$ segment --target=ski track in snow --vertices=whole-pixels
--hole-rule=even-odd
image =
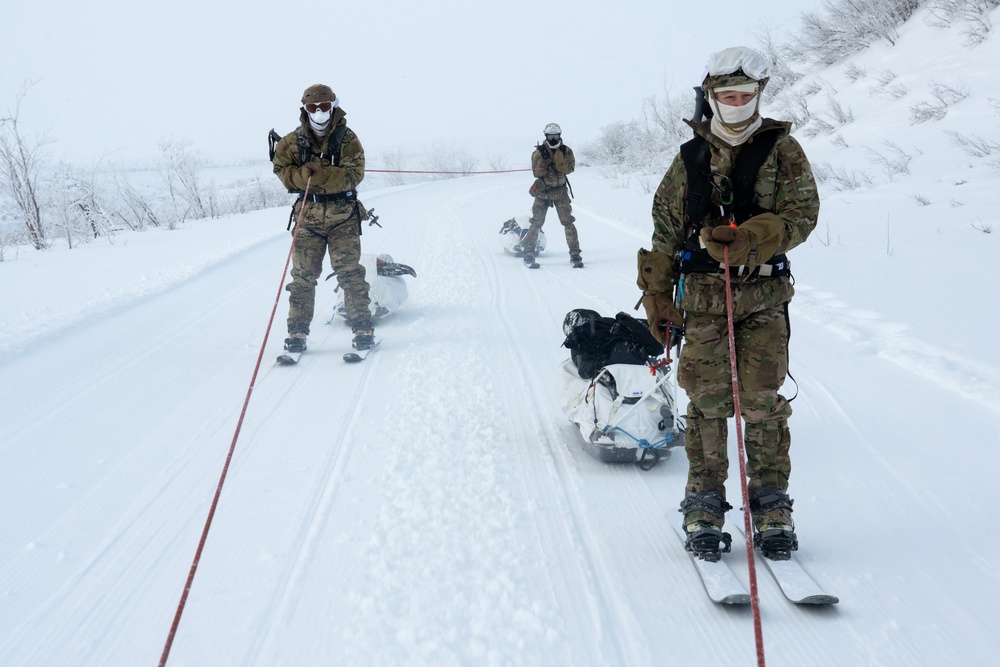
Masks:
[[[308,351],[296,367],[275,366],[287,307],[283,294],[236,451],[171,656],[172,666],[233,665],[372,664],[457,665],[562,665],[753,664],[754,652],[750,611],[710,604],[686,555],[667,523],[682,495],[686,470],[683,450],[649,471],[594,461],[577,446],[579,436],[555,402],[563,315],[572,308],[634,313],[634,248],[642,243],[618,221],[577,208],[586,269],[571,269],[559,225],[550,211],[549,248],[530,272],[499,249],[497,233],[520,181],[476,178],[375,193],[365,203],[378,206],[385,230],[365,229],[366,252],[388,251],[417,270],[404,308],[376,326],[384,342],[362,365],[343,364],[351,333],[341,320],[328,325],[331,283],[321,284]],[[219,252],[193,272],[168,270],[155,295],[122,294],[117,305],[102,301],[31,335],[40,349],[2,362],[13,383],[4,387],[5,537],[0,544],[0,664],[68,666],[150,664],[159,656],[239,414],[279,276],[260,269],[284,260],[287,237]],[[966,360],[923,354],[908,331],[801,285],[793,309],[792,369],[800,386],[793,419],[793,492],[804,567],[843,602],[835,609],[791,607],[764,571],[758,577],[770,665],[865,665],[986,663],[997,645],[986,630],[1000,577],[986,554],[1000,547],[992,537],[964,547],[927,541],[987,510],[995,498],[991,473],[1000,462],[991,442],[957,443],[950,420],[989,428],[981,408],[996,413],[990,372],[982,371],[979,389],[955,387]],[[738,546],[727,558],[738,578],[747,583],[745,553]],[[912,382],[914,402],[883,400],[901,382]],[[739,487],[731,474],[728,497],[738,507]],[[927,418],[929,404],[946,416]]]
[[[837,298],[835,294],[798,284],[792,307],[795,313],[829,329],[866,352],[895,364],[918,376],[928,379],[969,400],[976,402],[1000,415],[1000,368],[994,367],[980,359],[972,359],[948,352],[940,346],[923,340],[905,324],[888,322],[878,313],[855,308]]]
[[[112,288],[106,286],[102,292],[83,301],[52,308],[39,304],[11,319],[0,323],[0,365],[21,351],[36,347],[43,341],[75,327],[126,311],[129,307],[175,287],[185,281],[196,278],[204,272],[217,268],[227,260],[238,256],[248,249],[273,239],[276,233],[271,232],[253,236],[242,236],[234,234],[226,245],[201,254],[189,261],[139,275],[135,284]]]

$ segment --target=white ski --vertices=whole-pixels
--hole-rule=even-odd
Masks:
[[[760,550],[755,547],[756,562],[763,562],[786,598],[791,602],[797,604],[823,605],[836,604],[840,601],[837,596],[827,594],[811,576],[804,570],[793,552],[789,560],[777,561],[764,557]],[[742,527],[738,527],[740,536],[746,539]]]
[[[687,551],[702,581],[709,598],[715,603],[731,605],[744,605],[750,603],[750,596],[743,584],[737,579],[727,563],[723,560],[712,562],[700,559]],[[670,520],[683,546],[686,536],[683,526],[683,518],[679,516]]]

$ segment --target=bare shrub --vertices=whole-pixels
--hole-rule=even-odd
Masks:
[[[871,160],[877,164],[881,164],[890,182],[892,182],[894,174],[910,174],[909,164],[913,156],[906,152],[892,141],[884,140],[881,144],[889,150],[885,153],[869,147],[865,147]]]
[[[978,135],[968,136],[952,131],[944,132],[949,136],[953,144],[957,145],[962,151],[971,156],[976,157],[987,157],[995,153],[1000,152],[1000,143],[996,142],[990,141]]]
[[[993,229],[993,223],[984,222],[980,217],[977,223],[973,223],[972,226],[975,229],[984,233],[988,234],[992,233]]]
[[[973,45],[981,43],[988,37],[992,30],[992,24],[990,18],[990,12],[1000,5],[1000,0],[932,0],[928,4],[928,13],[927,24],[939,27],[951,27],[954,22],[963,25],[962,33],[965,37],[967,45]]]
[[[856,82],[860,79],[865,78],[866,74],[866,70],[852,62],[846,66],[844,74],[852,83]]]
[[[807,98],[805,95],[794,92],[785,97],[785,105],[782,111],[782,115],[792,122],[795,127],[802,127],[809,123],[812,118],[812,114],[809,108]]]
[[[388,172],[387,177],[388,184],[392,186],[397,186],[405,184],[408,180],[404,174],[399,172],[407,170],[405,153],[401,148],[397,147],[392,150],[381,155],[381,161],[385,166]]]
[[[922,207],[930,205],[931,201],[926,197],[920,194],[915,194],[910,196],[917,204],[917,205]]]
[[[429,168],[438,173],[434,174],[434,178],[454,178],[477,169],[478,159],[467,145],[460,145],[455,143],[437,142],[431,148],[428,154]]]
[[[12,202],[17,221],[25,229],[29,243],[37,250],[47,248],[46,230],[44,225],[39,185],[40,175],[48,158],[44,148],[50,141],[44,136],[32,141],[23,135],[18,126],[21,102],[30,87],[30,83],[17,95],[14,112],[8,117],[0,119],[0,188]]]
[[[150,226],[156,227],[160,226],[160,221],[152,203],[149,199],[133,187],[124,173],[118,169],[113,169],[111,173],[112,184],[117,194],[113,201],[111,213],[112,217],[121,224],[132,230],[142,230]]]
[[[863,187],[872,185],[872,177],[866,173],[848,169],[841,165],[833,165],[829,163],[818,163],[814,169],[814,175],[819,183],[829,183],[836,191],[857,190]]]
[[[941,84],[936,82],[932,82],[930,91],[933,101],[922,101],[910,106],[911,118],[911,123],[915,124],[933,120],[940,120],[944,118],[950,106],[967,98],[969,93],[964,84],[960,81],[954,85]]]
[[[844,125],[852,123],[854,119],[853,113],[850,109],[844,110],[839,101],[831,95],[829,98],[829,105],[828,116],[833,119],[837,125]]]
[[[191,142],[166,139],[161,139],[158,144],[163,157],[162,175],[168,187],[169,194],[174,210],[174,216],[167,227],[172,228],[188,219],[209,218],[214,207],[209,195],[200,182],[200,172],[203,162],[191,151]]]
[[[898,38],[897,28],[915,12],[922,0],[822,0],[823,13],[807,12],[802,15],[800,28],[794,38],[794,48],[796,55],[807,61],[822,65],[830,65],[880,40],[893,45]]]
[[[836,128],[829,123],[817,117],[816,116],[802,132],[809,138],[814,138],[818,135],[833,132]]]
[[[831,139],[831,144],[838,147],[843,148],[850,148],[847,142],[842,135],[838,134]]]
[[[802,75],[793,70],[788,63],[796,60],[787,44],[778,43],[769,29],[765,25],[756,36],[758,51],[768,59],[772,65],[770,79],[764,94],[768,96],[774,96],[789,88],[801,79]]]
[[[898,83],[893,83],[897,76],[891,69],[883,69],[877,76],[876,83],[869,88],[869,93],[873,96],[883,97],[891,101],[900,99],[908,93],[908,88]]]

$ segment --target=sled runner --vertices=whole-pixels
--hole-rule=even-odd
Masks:
[[[530,225],[529,220],[526,216],[519,216],[505,221],[500,230],[500,243],[506,253],[523,258],[524,252],[521,242],[526,234]],[[546,249],[546,238],[543,230],[539,230],[535,245],[535,257]]]
[[[396,263],[389,254],[374,255],[362,254],[360,260],[361,265],[365,267],[367,280],[370,286],[369,295],[371,302],[369,306],[373,319],[382,318],[398,310],[408,297],[408,290],[403,276],[416,276],[415,270],[408,265]],[[333,315],[326,323],[330,323],[338,316],[346,320],[347,315],[343,295],[337,287],[338,300],[334,307]]]
[[[645,471],[669,456],[671,448],[683,445],[684,419],[677,414],[676,393],[676,368],[661,358],[665,350],[649,333],[645,322],[620,312],[615,318],[602,317],[594,311],[579,309],[567,314],[563,327],[567,337],[563,344],[572,354],[559,368],[563,412],[579,429],[585,451],[602,461],[638,463]]]

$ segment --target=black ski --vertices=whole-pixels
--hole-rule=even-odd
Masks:
[[[368,355],[378,347],[382,339],[376,336],[372,345],[370,348],[363,350],[354,350],[343,355],[343,360],[348,363],[356,363],[362,361],[367,358]]]
[[[301,352],[291,352],[285,351],[277,357],[276,360],[279,365],[293,365],[297,364],[303,353]]]

